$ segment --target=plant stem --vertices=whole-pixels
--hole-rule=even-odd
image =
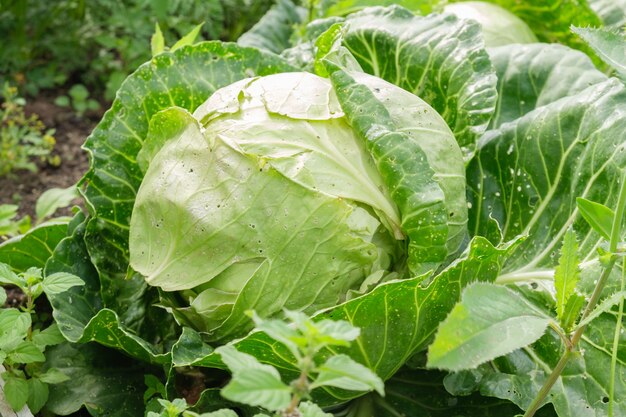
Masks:
[[[570,358],[572,353],[576,347],[586,327],[587,326],[579,326],[571,338],[569,344],[566,342],[566,350],[553,370],[548,379],[544,384],[531,404],[524,415],[524,417],[532,417],[541,406],[545,398],[560,376]],[[581,318],[581,321],[588,316],[596,305],[600,297],[602,291],[611,273],[616,260],[615,256],[605,268],[598,282]]]
[[[624,213],[626,210],[626,170],[621,179],[621,187],[614,219],[612,226],[611,234],[610,238],[609,251],[613,253],[617,252],[617,247],[620,240],[621,228],[624,217]]]
[[[573,346],[571,347],[567,347],[564,353],[550,375],[548,379],[544,384],[529,407],[523,417],[532,417],[543,404],[544,399],[546,398],[554,384],[556,383],[567,363],[572,353]]]
[[[595,287],[591,297],[581,317],[581,321],[585,319],[593,310],[597,304],[601,295],[603,289],[612,271],[617,259],[614,256],[609,263],[604,269],[602,274]],[[577,344],[586,328],[586,325],[582,326],[579,326],[571,338],[571,342],[574,346]]]
[[[307,374],[304,370],[300,375],[298,379],[294,382],[295,390],[290,403],[286,410],[283,413],[284,416],[292,416],[294,415],[301,398],[300,392],[308,390],[308,378]]]
[[[523,417],[533,417],[537,410],[542,406],[545,399],[563,371],[584,332],[586,326],[579,326],[570,339],[570,343],[566,344],[565,351],[557,364],[529,407],[526,411]],[[621,177],[621,187],[614,219],[613,220],[610,238],[609,247],[610,252],[616,253],[620,239],[622,222],[626,208],[626,171]],[[599,300],[602,292],[617,260],[617,256],[613,255],[611,259],[604,269],[600,278],[597,282],[591,297],[580,319],[583,320],[593,311]]]
[[[549,325],[551,329],[557,333],[567,348],[569,348],[571,344],[571,342],[569,338],[561,328],[558,323],[550,321]]]
[[[611,358],[611,365],[609,387],[609,392],[608,417],[613,417],[614,398],[615,378],[616,373],[617,353],[619,345],[620,333],[622,329],[622,323],[624,303],[624,298],[622,298],[619,304],[617,320],[614,335],[613,346]],[[626,265],[623,261],[622,264],[621,292],[625,290],[626,284]]]
[[[623,298],[619,304],[617,321],[614,334],[613,347],[611,361],[611,375],[609,391],[608,417],[613,417],[614,394],[617,354],[623,314],[624,300]],[[619,199],[614,221],[612,226],[610,251],[614,253],[617,252],[618,243],[620,236],[622,219],[624,218],[624,212],[626,209],[626,172],[622,178],[622,188],[620,192]],[[622,259],[622,269],[621,290],[624,290],[626,283],[626,259]]]
[[[299,364],[301,371],[300,376],[292,382],[293,393],[291,401],[288,407],[280,413],[285,417],[290,417],[298,415],[297,407],[302,398],[308,396],[309,390],[309,383],[308,376],[311,371],[311,369],[314,365],[313,357],[315,353],[315,349],[309,349],[306,355],[302,359]]]
[[[566,343],[565,350],[559,361],[525,413],[523,417],[532,417],[543,404],[545,399],[563,371],[578,343],[586,327],[587,326],[579,326],[571,338],[569,343]],[[602,291],[615,263],[615,258],[610,262],[604,269],[601,277],[597,283],[592,296],[583,314],[581,320],[587,317],[596,305]]]

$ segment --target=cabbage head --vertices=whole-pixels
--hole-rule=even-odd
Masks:
[[[368,88],[407,142],[389,151],[395,156],[382,163],[370,153],[367,137],[380,128],[374,121],[364,136],[357,133],[339,102],[337,92],[329,80],[307,73],[285,73],[242,80],[217,91],[192,114],[174,107],[153,117],[149,135],[137,159],[145,174],[136,198],[130,226],[130,262],[132,269],[161,290],[161,304],[175,315],[178,321],[207,334],[209,340],[224,341],[243,335],[251,326],[246,311],[253,310],[266,317],[288,309],[311,313],[336,305],[381,283],[436,269],[443,261],[460,249],[466,236],[467,213],[463,157],[452,133],[440,115],[419,98],[379,78],[360,73],[352,75],[358,84]],[[445,207],[443,252],[430,251],[428,223],[419,231],[424,238],[410,243],[407,219],[427,210],[439,197]],[[390,186],[385,177],[413,178],[429,185],[431,191],[411,195],[411,190]],[[425,154],[427,170],[423,172],[404,172]],[[411,211],[396,203],[396,195],[409,195]],[[439,263],[414,254],[437,253]]]
[[[485,2],[477,1],[471,1],[467,2],[452,3],[445,6],[443,12],[451,13],[462,19],[469,19],[477,21],[482,27],[483,36],[486,47],[493,47],[511,44],[537,43],[538,40],[530,28],[525,22],[515,15],[507,10],[497,5]]]

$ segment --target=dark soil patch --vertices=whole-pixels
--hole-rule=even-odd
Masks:
[[[20,217],[26,215],[34,217],[36,201],[43,192],[51,188],[66,188],[76,183],[88,169],[89,165],[87,153],[80,148],[102,115],[102,111],[78,118],[71,109],[57,106],[53,104],[56,94],[46,94],[30,100],[26,106],[26,114],[37,114],[46,126],[56,130],[54,135],[57,142],[52,155],[59,155],[62,163],[57,167],[42,163],[38,172],[23,171],[15,172],[13,177],[0,178],[0,204],[18,204]],[[58,211],[58,214],[70,214],[69,209]]]
[[[196,404],[201,395],[202,392],[207,388],[204,374],[200,371],[193,372],[190,370],[184,375],[179,375],[176,381],[176,387],[181,396],[185,398],[188,404]]]
[[[7,296],[4,306],[0,304],[0,307],[14,308],[18,308],[25,303],[25,296],[23,292],[19,288],[12,286],[4,286]]]

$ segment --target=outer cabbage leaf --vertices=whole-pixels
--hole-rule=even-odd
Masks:
[[[472,150],[477,137],[485,131],[494,109],[497,97],[495,85],[497,81],[484,46],[479,25],[472,21],[463,21],[452,15],[431,15],[424,17],[415,16],[407,10],[397,6],[387,8],[375,7],[351,15],[346,18],[342,44],[353,54],[365,72],[382,78],[418,96],[431,105],[444,119],[452,130],[460,146]]]
[[[49,294],[48,298],[53,308],[53,315],[64,337],[74,343],[84,343],[92,341],[121,350],[133,357],[152,363],[166,363],[170,358],[164,354],[163,342],[175,338],[172,320],[165,311],[150,306],[157,300],[149,298],[143,299],[144,291],[136,294],[137,299],[126,301],[130,304],[127,322],[122,322],[116,312],[103,306],[100,283],[97,272],[90,261],[83,238],[85,231],[85,217],[81,213],[71,221],[67,237],[60,241],[51,257],[46,264],[45,275],[57,272],[68,272],[81,277],[86,284],[58,294]]]
[[[626,22],[626,0],[587,0],[590,6],[602,20],[606,27],[617,29],[623,29]]]
[[[443,372],[403,369],[385,383],[385,397],[372,395],[356,400],[351,404],[350,409],[371,410],[370,415],[382,416],[389,415],[400,415],[408,417],[420,417],[424,416],[435,417],[461,416],[466,417],[507,417],[519,414],[522,410],[511,402],[504,400],[482,396],[477,393],[470,395],[463,394],[455,396],[446,391],[443,383],[445,375]],[[554,416],[554,412],[548,409],[544,409],[535,416],[544,417]]]
[[[486,47],[493,47],[511,44],[537,43],[537,39],[527,24],[516,16],[499,6],[481,1],[469,1],[460,3],[452,3],[445,6],[442,12],[451,13],[462,19],[471,19],[476,21],[481,25],[484,41]]]
[[[22,235],[17,236],[0,244],[0,262],[10,265],[12,269],[19,272],[24,271],[31,267],[43,268],[47,260],[52,254],[54,249],[60,240],[66,236],[68,225],[67,221],[50,221],[34,228]]]
[[[592,86],[576,94],[553,102],[486,133],[480,141],[476,159],[469,165],[467,173],[470,190],[470,231],[474,234],[487,234],[496,222],[505,240],[520,234],[529,236],[511,255],[496,282],[517,283],[532,281],[551,287],[558,248],[566,231],[573,226],[580,243],[579,252],[582,262],[581,280],[577,288],[584,294],[589,294],[598,277],[597,250],[604,239],[590,228],[578,211],[575,200],[578,195],[612,208],[616,203],[619,183],[626,168],[626,89],[617,79],[611,79]],[[581,342],[582,356],[568,365],[549,399],[560,416],[604,415],[606,408],[613,335],[617,325],[615,314],[609,312],[589,326]],[[551,331],[531,347],[514,352],[488,370],[478,387],[483,394],[509,399],[522,407],[527,407],[560,357],[561,342]],[[621,333],[615,389],[616,409],[624,413],[624,368],[622,358],[623,335]],[[619,273],[613,273],[604,294],[609,296],[619,282]],[[536,292],[528,290],[522,292],[526,298],[536,298]],[[553,300],[542,306],[547,311],[553,311]]]
[[[85,407],[93,417],[135,417],[143,414],[145,407],[143,400],[144,374],[158,371],[133,362],[127,357],[119,353],[95,344],[79,345],[65,343],[46,349],[46,358],[45,369],[56,368],[69,377],[67,381],[61,383],[49,385],[49,398],[45,408],[56,415],[70,415]]]
[[[585,0],[527,0],[523,1],[515,0],[487,0],[486,2],[498,5],[512,13],[528,24],[539,40],[548,43],[559,43],[593,54],[590,49],[570,31],[570,25],[600,27],[603,23]]]
[[[523,116],[536,108],[546,105],[564,97],[572,96],[595,84],[605,81],[607,77],[595,67],[588,56],[580,52],[562,45],[554,44],[533,44],[529,45],[509,45],[487,49],[498,77],[498,101],[495,113],[490,123],[490,130],[499,127],[504,123],[512,121]]]
[[[506,270],[510,274],[534,271],[543,268],[550,268],[556,264],[556,251],[566,230],[573,224],[578,236],[582,261],[589,261],[595,257],[595,250],[600,242],[600,236],[590,228],[578,213],[575,200],[579,196],[612,207],[617,200],[617,184],[626,165],[626,144],[622,135],[626,130],[626,90],[618,80],[612,79],[590,87],[575,95],[561,99],[533,111],[520,118],[487,132],[480,142],[477,156],[467,168],[470,204],[470,234],[481,235],[487,233],[493,218],[499,224],[505,241],[521,234],[529,236],[507,263]]]
[[[593,53],[588,47],[569,30],[570,25],[582,27],[589,26],[599,27],[603,23],[586,0],[487,0],[483,2],[470,2],[475,4],[486,3],[497,5],[512,13],[528,25],[541,42],[552,43],[560,43],[588,53]],[[441,11],[446,3],[464,3],[464,0],[444,2],[440,0],[424,1],[409,0],[377,2],[366,0],[338,0],[325,9],[325,16],[345,16],[370,6],[387,6],[393,3],[399,5],[417,13],[424,14]],[[611,9],[611,16],[617,20],[619,16],[617,7]]]
[[[290,40],[295,26],[303,22],[307,13],[305,9],[296,5],[290,0],[279,0],[249,31],[240,36],[236,43],[245,47],[252,47],[279,54],[284,50],[292,46]]]

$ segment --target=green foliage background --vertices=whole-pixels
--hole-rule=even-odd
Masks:
[[[2,44],[0,51],[0,82],[9,81],[23,88],[28,94],[35,95],[42,89],[57,87],[68,83],[84,83],[92,92],[103,93],[106,100],[112,100],[122,81],[135,69],[150,58],[150,38],[157,22],[161,27],[168,45],[188,32],[200,22],[205,22],[201,35],[203,39],[235,40],[257,20],[271,4],[271,0],[210,0],[206,1],[164,0],[61,0],[57,1],[21,0],[0,0],[0,37]]]

